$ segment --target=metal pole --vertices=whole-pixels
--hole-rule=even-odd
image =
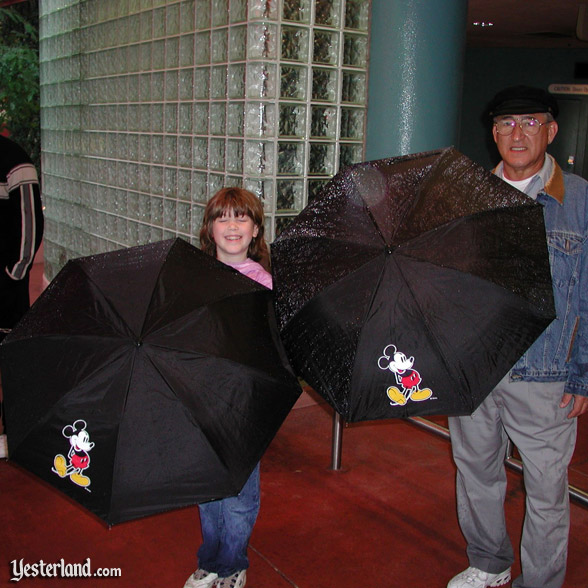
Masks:
[[[332,447],[331,470],[340,470],[341,466],[342,443],[343,425],[343,420],[340,414],[334,411],[332,429]]]

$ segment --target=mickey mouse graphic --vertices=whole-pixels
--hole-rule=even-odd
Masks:
[[[87,425],[85,421],[80,419],[75,421],[72,425],[65,426],[62,431],[63,436],[69,439],[70,447],[67,460],[63,455],[59,454],[55,456],[52,471],[57,474],[62,478],[69,476],[70,480],[77,485],[87,489],[91,482],[90,478],[81,473],[88,468],[90,464],[90,458],[88,453],[95,445],[92,441],[91,443],[89,434],[86,430]]]
[[[428,400],[432,395],[432,391],[428,388],[420,389],[419,386],[422,380],[421,376],[418,371],[412,369],[414,362],[414,357],[407,358],[405,354],[397,350],[395,345],[390,344],[385,347],[383,351],[383,355],[378,359],[378,366],[384,370],[389,370],[394,373],[398,387],[394,386],[388,387],[387,394],[391,405],[405,405],[408,400],[417,401],[421,401]]]

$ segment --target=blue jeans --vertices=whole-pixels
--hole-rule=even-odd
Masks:
[[[226,577],[249,567],[247,549],[260,506],[260,476],[258,463],[240,493],[236,496],[201,504],[199,506],[203,542],[198,551],[198,567],[207,571],[216,573],[221,577]]]

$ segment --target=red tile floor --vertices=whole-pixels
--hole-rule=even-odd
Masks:
[[[292,411],[262,460],[262,495],[260,515],[251,540],[247,588],[412,588],[445,587],[448,579],[467,565],[463,540],[457,524],[454,502],[454,470],[448,440],[406,421],[398,420],[355,424],[344,428],[341,471],[331,471],[332,411],[306,394]],[[0,586],[16,585],[48,588],[110,586],[114,588],[137,587],[180,588],[195,566],[195,552],[200,540],[197,507],[191,507],[108,528],[72,501],[9,462],[0,459]],[[11,561],[83,563],[89,557],[92,568],[119,568],[122,574],[118,578],[65,580],[47,577],[24,579],[17,584],[10,583]],[[573,501],[568,574],[565,588],[588,588],[588,508]],[[513,542],[519,541],[524,505],[524,493],[520,474],[508,470],[507,521]],[[571,481],[588,491],[588,420],[585,416],[571,472]]]

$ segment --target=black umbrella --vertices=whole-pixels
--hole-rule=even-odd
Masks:
[[[283,231],[272,247],[275,299],[280,331],[293,368],[348,421],[436,414],[470,414],[555,317],[542,206],[452,149],[364,163],[346,168],[333,178],[318,197]]]
[[[69,261],[0,347],[10,459],[51,483],[110,524],[238,493],[301,392],[289,367],[278,336],[269,290],[179,239]]]

